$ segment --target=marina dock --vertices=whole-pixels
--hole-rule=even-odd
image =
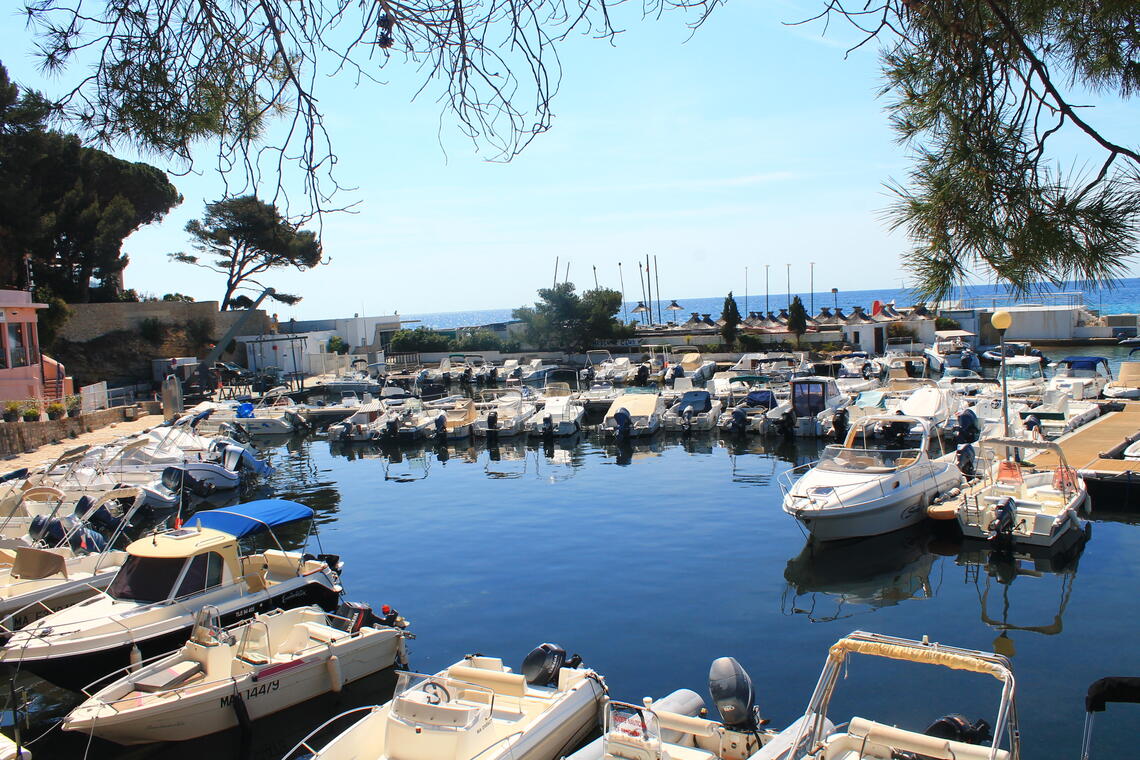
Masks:
[[[1120,452],[1130,443],[1140,437],[1140,402],[1122,402],[1123,410],[1109,412],[1057,440],[1070,466],[1077,468],[1086,481],[1094,504],[1099,500],[1112,502],[1117,509],[1127,507],[1133,509],[1140,507],[1140,461],[1123,460]],[[1056,456],[1050,452],[1043,452],[1034,461],[1050,467],[1056,465]]]

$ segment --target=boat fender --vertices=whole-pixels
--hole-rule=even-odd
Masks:
[[[341,692],[344,683],[342,669],[338,657],[332,654],[327,661],[327,668],[330,680],[330,687],[332,691],[337,693]]]
[[[666,711],[690,717],[700,717],[706,710],[706,705],[702,696],[696,692],[689,689],[679,689],[666,696],[647,705],[655,710]],[[673,729],[661,728],[660,733],[662,742],[672,744],[686,744],[690,747],[694,745],[693,736],[683,731]]]
[[[129,671],[133,673],[138,670],[142,663],[142,655],[137,643],[132,643],[129,653]]]
[[[243,735],[247,735],[251,728],[251,720],[246,706],[241,694],[240,690],[235,690],[233,694],[232,704],[233,710],[239,726]]]

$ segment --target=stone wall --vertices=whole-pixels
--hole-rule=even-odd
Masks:
[[[0,422],[0,457],[7,457],[34,450],[43,445],[54,443],[94,430],[148,413],[156,413],[154,402],[145,402],[139,405],[112,408],[74,417],[66,417],[56,420],[43,419],[37,422]]]
[[[192,320],[208,319],[212,326],[211,337],[220,338],[245,311],[218,312],[219,303],[215,301],[199,302],[159,302],[70,304],[71,317],[59,332],[59,337],[72,342],[86,342],[109,333],[126,330],[137,331],[144,320],[155,319],[167,325],[184,326]],[[242,329],[242,334],[256,334],[269,331],[270,321],[266,311],[259,309],[251,316]]]

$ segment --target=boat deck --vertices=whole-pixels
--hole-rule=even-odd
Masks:
[[[1114,475],[1131,471],[1140,474],[1140,462],[1108,458],[1101,456],[1106,452],[1135,437],[1140,433],[1140,402],[1124,402],[1125,407],[1123,411],[1108,413],[1068,434],[1057,439],[1056,443],[1060,445],[1069,464],[1085,474],[1097,474]],[[1049,466],[1057,465],[1056,455],[1046,451],[1034,458],[1034,462]]]

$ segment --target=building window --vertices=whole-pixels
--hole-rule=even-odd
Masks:
[[[855,345],[861,345],[860,335],[860,331],[852,331],[852,343]]]

